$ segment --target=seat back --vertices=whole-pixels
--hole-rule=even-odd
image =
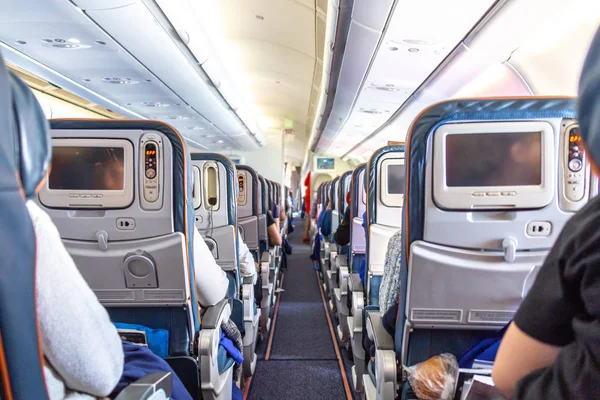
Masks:
[[[341,175],[340,184],[338,198],[339,207],[338,208],[340,211],[340,223],[343,219],[343,216],[349,204],[347,200],[347,195],[350,190],[352,177],[352,171],[348,171]]]
[[[44,361],[37,312],[35,281],[36,271],[36,237],[25,202],[35,197],[39,188],[46,181],[51,155],[51,149],[47,123],[44,114],[30,89],[12,73],[8,74],[0,54],[0,250],[2,257],[0,264],[0,397],[6,400],[17,399],[48,399],[44,380],[43,365]]]
[[[403,216],[403,240],[400,303],[395,343],[397,352],[404,365],[413,364],[441,352],[449,352],[459,356],[485,330],[497,330],[510,321],[566,222],[589,199],[590,168],[584,157],[580,172],[569,171],[569,144],[579,136],[573,99],[528,98],[524,99],[490,99],[445,102],[426,109],[413,124],[408,136],[406,198]],[[582,191],[575,202],[570,191],[565,190],[573,179],[568,174],[579,174],[580,186],[570,186]],[[511,159],[522,148],[528,149],[527,162],[519,164]],[[482,165],[480,153],[485,157],[487,169],[472,167]],[[527,193],[532,186],[536,188],[535,194]],[[494,154],[487,150],[492,145]]]
[[[343,215],[343,211],[340,211],[339,206],[339,199],[340,179],[340,175],[333,180],[331,185],[329,189],[329,198],[327,199],[331,201],[332,216],[331,221],[332,219],[331,233],[335,232],[340,223],[341,215]]]
[[[238,185],[238,226],[243,239],[245,243],[253,254],[256,260],[260,260],[259,255],[259,242],[258,225],[259,205],[262,201],[259,197],[259,183],[258,174],[250,167],[243,165],[237,165]]]
[[[350,255],[351,259],[350,262],[352,273],[359,273],[362,260],[365,258],[366,248],[366,244],[365,231],[363,227],[363,215],[366,210],[366,196],[364,184],[365,168],[366,164],[361,164],[352,172],[351,179],[351,211],[350,215],[352,223],[351,226],[351,235],[350,244],[351,248]]]
[[[160,122],[145,121],[93,120],[52,120],[51,125],[52,142],[54,150],[52,171],[48,183],[42,187],[38,200],[55,223],[65,246],[83,276],[115,322],[138,324],[154,329],[165,329],[169,331],[169,355],[174,356],[189,355],[192,343],[200,327],[194,280],[193,245],[194,214],[192,192],[192,174],[191,161],[183,139],[173,128]],[[114,190],[104,190],[112,186]]]
[[[235,166],[228,158],[220,154],[212,153],[191,153],[194,184],[194,196],[195,224],[211,251],[216,261],[227,274],[230,281],[228,296],[232,298],[239,298],[241,278],[239,266],[237,224],[237,189],[236,185],[237,173]]]
[[[258,215],[259,225],[259,257],[262,257],[262,254],[266,251],[268,251],[268,244],[267,221],[267,213],[269,209],[268,204],[268,186],[267,182],[263,176],[259,175],[259,205],[258,209],[259,213]]]
[[[377,306],[379,302],[379,288],[383,274],[386,252],[389,239],[401,226],[401,215],[400,211],[403,203],[403,190],[397,190],[404,181],[404,145],[393,145],[384,147],[374,152],[366,166],[365,172],[367,201],[366,202],[367,224],[367,271],[366,287],[368,305]]]

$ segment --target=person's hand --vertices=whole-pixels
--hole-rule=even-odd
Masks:
[[[256,262],[253,264],[255,264],[255,268],[257,272],[260,272],[260,264]]]
[[[331,202],[329,202],[326,208],[327,210],[331,210],[332,207]]]

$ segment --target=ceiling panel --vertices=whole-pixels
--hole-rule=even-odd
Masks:
[[[377,52],[364,81],[357,99],[354,104],[351,116],[365,121],[362,137],[367,137],[388,121],[393,114],[426,79],[489,9],[495,0],[459,0],[451,2],[443,0],[424,0],[417,2],[398,2],[382,38]],[[343,148],[347,151],[356,145],[356,140],[349,140],[345,124],[330,144],[336,148]]]
[[[21,0],[12,2],[0,16],[0,41],[13,49],[5,52],[10,60],[19,65],[34,66],[41,76],[51,81],[45,74],[68,83],[80,97],[99,96],[119,105],[124,110],[151,119],[158,119],[170,123],[184,134],[195,135],[199,130],[212,132],[216,136],[225,136],[221,128],[226,128],[228,134],[237,135],[245,132],[231,111],[227,111],[214,95],[206,97],[197,89],[196,82],[206,85],[184,57],[182,62],[178,57],[183,57],[169,37],[155,37],[161,30],[151,16],[148,24],[139,23],[137,30],[126,29],[126,37],[121,35],[119,43],[102,29],[111,29],[111,23],[117,24],[115,31],[124,27],[119,18],[139,22],[151,15],[146,8],[139,8],[140,3],[134,0],[126,2],[113,1],[113,5],[134,4],[117,10],[99,11],[90,10],[110,8],[110,3],[91,0],[79,0],[79,5],[91,7],[85,13],[68,1],[60,0],[49,0],[42,2],[34,0]],[[210,114],[221,127],[214,125],[197,112]],[[162,59],[155,56],[157,47],[161,49]],[[239,146],[235,140],[230,141],[231,146]],[[131,48],[136,52],[136,57],[131,56]],[[127,41],[129,46],[127,51],[123,43]],[[182,68],[189,68],[185,73],[181,73]],[[97,21],[89,19],[92,13]]]

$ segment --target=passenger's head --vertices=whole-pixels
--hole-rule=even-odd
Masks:
[[[578,114],[582,138],[585,146],[588,151],[588,155],[593,168],[596,173],[600,172],[599,164],[600,160],[600,29],[596,34],[592,43],[584,65],[579,85]]]
[[[351,196],[350,192],[347,192],[346,195],[346,202],[349,206],[351,203]]]
[[[100,175],[99,177],[103,190],[120,190],[124,189],[124,168],[123,161],[110,149],[103,149],[105,153],[102,161],[95,162],[95,170]]]

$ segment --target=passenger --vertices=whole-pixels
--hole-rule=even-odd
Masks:
[[[311,173],[310,170],[304,181],[304,185],[306,186],[306,190],[304,198],[304,202],[303,204],[305,216],[305,227],[303,239],[303,243],[307,243],[311,240],[309,238],[309,234],[311,223],[310,219],[311,213],[311,186],[310,188],[311,180]]]
[[[600,218],[600,197],[596,196],[567,222],[540,270],[535,281],[516,314],[503,339],[492,371],[495,384],[505,395],[516,399],[597,398],[600,391],[600,279],[600,230],[597,225]],[[600,30],[595,37],[585,63],[580,83],[578,113],[582,136],[593,170],[597,175],[600,170],[597,163],[600,158],[598,145],[600,108]]]
[[[337,244],[341,246],[349,245],[350,239],[350,229],[352,222],[350,219],[350,206],[351,196],[349,191],[346,196],[346,201],[348,205],[344,213],[343,219],[341,223],[338,227],[334,235],[334,239]]]
[[[259,264],[255,261],[253,256],[249,249],[243,240],[239,231],[238,232],[238,253],[240,264],[240,269],[242,277],[252,277],[253,281],[253,285],[257,283],[257,272],[259,269]]]
[[[379,306],[381,315],[384,316],[387,311],[398,303],[399,299],[400,285],[401,259],[401,249],[402,231],[398,229],[389,240],[386,253],[382,280],[379,289]]]
[[[198,228],[194,228],[194,249],[193,253],[195,269],[195,284],[197,289],[198,301],[203,309],[215,305],[225,298],[229,284],[226,274],[216,262],[211,251],[197,229]]]
[[[86,394],[94,398],[109,396],[117,384],[123,372],[124,358],[121,340],[105,309],[100,303],[81,275],[63,244],[59,232],[48,215],[34,202],[30,200],[26,204],[34,227],[37,241],[36,252],[37,267],[36,272],[36,290],[37,308],[45,358],[44,372],[50,399],[63,399],[67,397]]]
[[[272,246],[281,246],[282,240],[279,228],[269,210],[267,213],[267,231],[269,243]]]

